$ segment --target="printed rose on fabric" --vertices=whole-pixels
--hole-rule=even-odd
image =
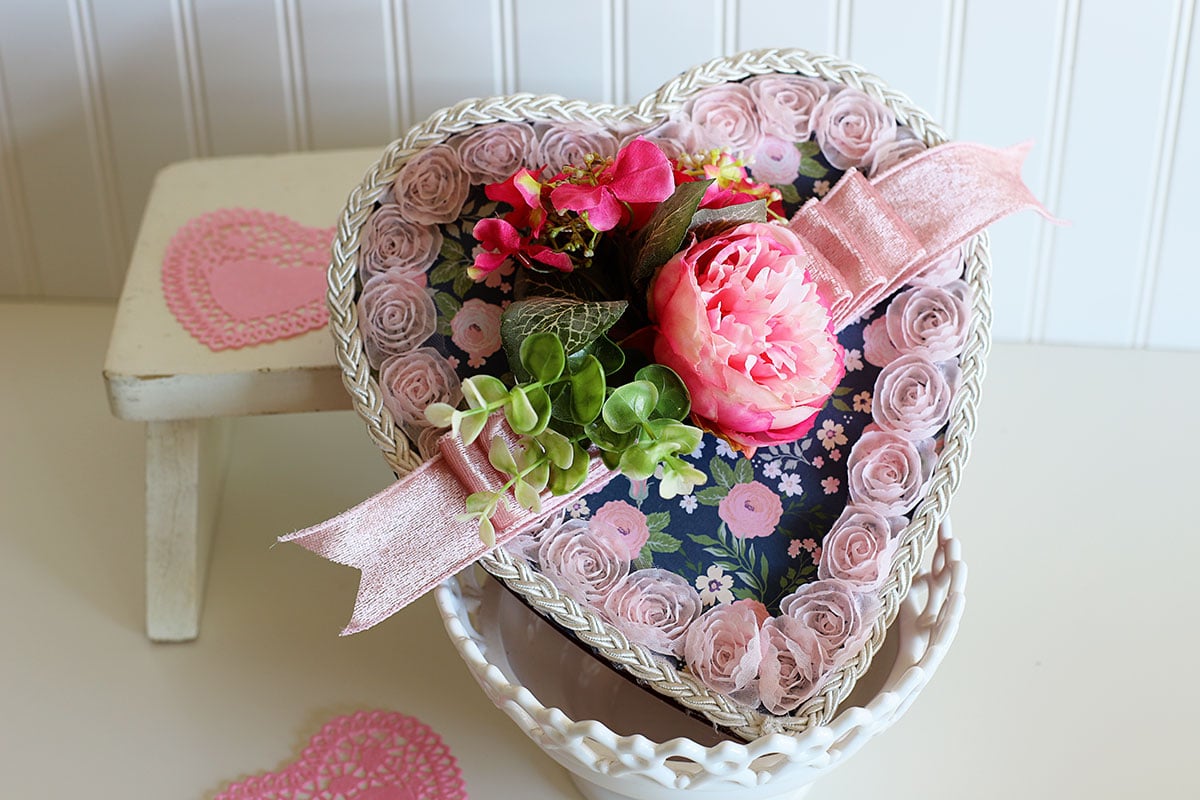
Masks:
[[[919,287],[906,290],[895,297],[889,305],[885,317],[888,335],[895,348],[902,354],[924,354],[930,361],[939,362],[956,357],[963,350],[969,331],[971,316],[968,300],[970,289],[960,280],[955,287]]]
[[[526,123],[514,122],[502,122],[481,126],[470,132],[452,137],[448,143],[455,148],[472,184],[483,184],[502,182],[528,162],[532,156],[536,139],[532,126]]]
[[[882,316],[869,323],[862,331],[864,343],[863,350],[863,356],[869,364],[882,368],[901,355],[892,342],[887,329],[886,317]]]
[[[864,433],[852,448],[848,461],[848,490],[852,502],[868,507],[885,516],[891,517],[905,514],[914,508],[923,496],[926,483],[931,475],[936,458],[932,439],[914,443],[904,436],[890,431],[875,430]]]
[[[633,572],[614,587],[604,600],[603,610],[608,620],[632,642],[646,647],[654,652],[679,657],[683,655],[684,638],[688,628],[701,613],[703,604],[696,590],[680,575],[661,569],[645,569]]]
[[[757,481],[734,485],[720,502],[718,508],[719,517],[727,524],[730,531],[735,537],[741,539],[767,537],[774,532],[782,516],[782,503],[778,495],[767,486]]]
[[[884,367],[877,379],[872,413],[874,421],[883,429],[899,432],[914,440],[932,437],[949,419],[951,401],[961,379],[961,372],[956,362],[946,361],[935,364],[922,354],[915,353],[901,356]]]
[[[883,143],[876,149],[867,172],[868,176],[873,178],[912,157],[927,149],[926,144],[906,129],[900,128],[895,139]]]
[[[855,585],[836,579],[822,579],[804,585],[783,600],[780,607],[783,615],[793,618],[815,634],[819,641],[829,666],[835,666],[854,651],[866,637],[880,609],[878,598],[873,595],[857,592]]]
[[[778,225],[746,223],[720,235],[692,244],[662,266],[650,289],[650,310],[658,332],[654,345],[654,360],[677,371],[691,394],[693,419],[699,424],[751,455],[757,447],[800,439],[812,426],[819,411],[843,376],[842,349],[833,334],[830,316],[805,268],[809,260],[802,243],[789,229]]]
[[[532,163],[545,166],[544,176],[553,177],[562,171],[564,166],[575,164],[582,165],[588,155],[595,154],[605,158],[614,158],[618,150],[618,139],[609,131],[592,124],[578,123],[537,123],[534,128],[538,136]]]
[[[894,113],[859,90],[845,88],[830,96],[819,110],[814,126],[819,146],[829,163],[837,169],[844,170],[852,167],[865,168],[872,163],[876,153],[883,145],[893,141],[897,134],[897,122]]]
[[[734,604],[721,604],[713,607],[700,616],[687,630],[684,648],[685,661],[692,673],[709,689],[727,696],[739,703],[753,707],[758,704],[758,672],[762,657],[761,639],[758,619],[751,608]]]
[[[750,170],[755,180],[770,184],[791,184],[798,176],[802,155],[793,140],[787,140],[774,136],[763,136],[751,157]]]
[[[830,93],[830,85],[819,79],[794,75],[771,74],[749,78],[745,83],[755,100],[763,133],[788,140],[793,144],[808,140],[813,130],[813,117]]]
[[[394,356],[383,362],[378,374],[384,404],[395,420],[406,429],[417,431],[431,426],[423,413],[430,403],[438,402],[456,406],[462,398],[461,384],[457,375],[438,351],[430,347],[422,347],[410,352]]]
[[[962,277],[965,265],[965,246],[953,249],[929,264],[909,281],[912,286],[946,286]],[[967,287],[968,294],[964,299],[969,306],[971,301],[969,287]]]
[[[441,144],[426,148],[410,159],[401,169],[393,185],[392,194],[401,213],[411,221],[428,224],[452,223],[460,214],[469,190],[469,179],[454,148]]]
[[[759,691],[761,702],[771,714],[785,714],[794,710],[818,690],[825,665],[826,655],[819,636],[798,620],[787,615],[767,620],[761,630],[763,654],[759,670]]]
[[[474,367],[483,366],[487,358],[497,352],[502,346],[500,324],[503,310],[500,306],[488,303],[478,298],[472,298],[463,303],[450,322],[452,342],[468,354],[468,365]]]
[[[361,282],[365,284],[374,276],[387,272],[400,273],[424,285],[426,270],[436,259],[443,242],[443,235],[437,226],[417,223],[404,218],[398,205],[386,202],[374,212],[363,229],[361,243],[359,269]]]
[[[695,580],[695,585],[699,592],[702,602],[706,605],[714,604],[731,603],[734,598],[731,590],[734,580],[732,576],[726,574],[720,566],[713,565],[708,568],[706,574],[698,576]]]
[[[418,282],[402,272],[388,272],[377,276],[366,282],[358,302],[358,311],[368,362],[378,369],[387,358],[411,351],[426,341],[436,331],[437,311],[432,298],[422,282]]]
[[[863,591],[876,590],[881,586],[888,573],[899,533],[908,521],[902,517],[885,517],[869,507],[851,504],[847,506],[823,541],[823,554],[818,571],[818,579],[833,578],[847,581]]]
[[[593,536],[605,539],[617,550],[622,553],[630,560],[637,558],[650,535],[646,516],[641,510],[625,501],[615,500],[606,503],[594,512],[590,529]]]
[[[576,600],[600,607],[604,599],[629,573],[629,558],[608,540],[594,536],[590,531],[586,521],[571,519],[545,535],[538,550],[539,567],[558,587]]]
[[[685,105],[685,113],[689,115],[695,129],[697,143],[702,151],[717,148],[736,154],[749,155],[757,149],[761,131],[755,99],[749,88],[742,84],[732,83],[711,87],[702,91]]]

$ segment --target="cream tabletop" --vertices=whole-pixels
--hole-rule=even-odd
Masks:
[[[0,303],[0,785],[0,797],[201,800],[236,778],[282,766],[329,717],[360,709],[393,709],[419,717],[440,733],[456,754],[474,800],[579,798],[566,776],[485,699],[448,643],[429,597],[365,634],[339,639],[356,590],[357,574],[294,547],[271,547],[275,536],[332,515],[385,485],[391,476],[356,418],[346,411],[239,419],[210,574],[204,630],[193,644],[154,645],[143,636],[142,427],[111,418],[100,373],[114,310],[109,306]],[[1191,407],[1200,390],[1200,354],[1003,345],[992,355],[973,458],[952,509],[971,570],[962,632],[939,672],[905,718],[814,788],[810,798],[1194,798],[1200,796],[1200,773],[1192,765],[1200,716],[1200,619],[1188,570],[1200,568],[1200,527],[1185,505],[1196,490],[1200,420]]]

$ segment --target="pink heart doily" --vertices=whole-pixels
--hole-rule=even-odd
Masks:
[[[467,800],[467,793],[455,759],[439,736],[418,719],[394,712],[371,711],[336,718],[322,727],[296,762],[278,772],[258,775],[232,785],[213,800],[387,800]]]
[[[191,335],[214,351],[247,346],[286,338],[325,326],[329,314],[324,302],[325,273],[335,228],[311,228],[281,215],[257,210],[222,209],[193,218],[178,230],[167,247],[162,269],[162,286],[168,308]]]

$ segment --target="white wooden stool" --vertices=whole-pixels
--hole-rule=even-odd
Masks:
[[[294,338],[216,353],[191,337],[169,311],[162,292],[161,265],[169,241],[180,226],[204,212],[236,207],[271,211],[315,227],[333,227],[347,195],[378,156],[378,149],[198,160],[173,164],[160,172],[151,191],[117,311],[104,369],[111,410],[117,418],[146,422],[146,605],[148,637],[157,641],[186,641],[197,637],[212,533],[217,514],[228,447],[228,428],[223,418],[247,415],[349,408],[327,329],[314,330]]]

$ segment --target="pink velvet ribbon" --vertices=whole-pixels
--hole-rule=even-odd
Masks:
[[[869,180],[851,169],[824,198],[806,203],[788,225],[808,246],[808,270],[829,302],[836,331],[853,322],[935,260],[1002,217],[1028,207],[1051,218],[1019,178],[1028,144],[1000,150],[973,144],[952,143],[930,149]],[[493,434],[512,435],[494,424],[470,447],[448,434],[439,440],[440,453],[377,495],[324,523],[280,538],[283,542],[294,542],[330,560],[363,571],[353,614],[342,635],[370,628],[432,589],[436,584],[475,562],[490,549],[480,541],[477,522],[457,519],[469,493],[500,488],[506,479],[489,464],[487,450]],[[541,512],[533,513],[512,502],[502,503],[493,518],[498,546],[607,483],[615,474],[593,457],[583,486],[563,497],[543,493]]]

